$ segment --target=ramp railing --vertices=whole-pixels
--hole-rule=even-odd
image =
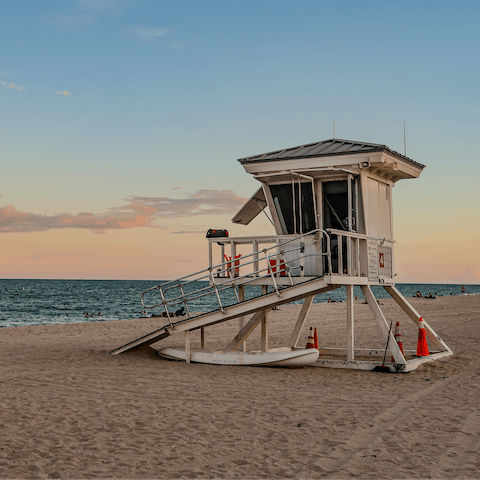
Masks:
[[[241,302],[238,287],[244,286],[263,279],[270,279],[272,287],[279,297],[281,289],[290,287],[299,283],[297,277],[299,271],[303,272],[305,260],[311,257],[326,257],[326,273],[332,273],[330,237],[326,230],[318,229],[295,237],[267,248],[257,249],[250,254],[237,257],[232,251],[232,256],[225,261],[189,275],[157,285],[146,290],[141,295],[141,302],[144,309],[163,308],[162,316],[167,318],[170,325],[175,314],[186,314],[188,318],[192,317],[191,307],[201,298],[210,296],[214,299],[211,304],[217,306],[212,311],[219,309],[224,314],[227,307]],[[320,251],[306,248],[302,238],[307,237],[316,239],[322,246]],[[161,301],[150,305],[145,304],[145,295],[158,291]],[[216,242],[231,241],[227,238],[216,238]],[[227,295],[220,294],[230,290],[230,304]],[[241,270],[249,269],[248,273],[240,275]],[[176,312],[170,309],[180,307]],[[312,278],[304,277],[305,282]],[[271,237],[275,242],[277,237]],[[197,282],[203,282],[199,286]],[[325,239],[323,243],[321,236]]]

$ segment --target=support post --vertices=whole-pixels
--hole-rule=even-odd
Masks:
[[[396,363],[406,363],[406,361],[398,346],[393,333],[390,329],[388,324],[374,296],[370,286],[366,285],[362,285],[361,289],[374,316],[378,322],[383,334],[386,342],[390,335],[390,339],[388,341],[389,347],[392,354]]]
[[[245,285],[239,285],[238,290],[239,303],[245,300]],[[245,322],[245,316],[241,316],[240,318],[239,316],[239,331],[241,331],[244,326]],[[244,341],[240,347],[239,349],[242,351],[246,351],[246,341]]]
[[[205,328],[203,325],[200,329],[201,343],[201,349],[204,350],[205,348]]]
[[[412,306],[394,286],[384,286],[384,288],[389,294],[404,311],[416,324],[418,327],[420,315]],[[423,318],[424,327],[426,334],[429,340],[441,351],[451,351],[450,349],[443,341],[427,323]]]
[[[262,312],[261,335],[261,351],[264,352],[268,352],[268,325],[267,314],[268,316],[267,310],[263,310]],[[262,295],[264,295],[268,294],[268,286],[264,285],[262,285]]]
[[[347,361],[354,361],[354,298],[353,294],[354,290],[354,285],[346,285],[346,294],[347,316],[347,336],[346,340],[347,346]]]
[[[255,313],[243,328],[234,338],[227,346],[225,350],[229,351],[237,349],[246,339],[253,331],[256,327],[262,320],[263,314],[263,309]]]
[[[305,298],[299,315],[293,331],[289,341],[289,345],[292,349],[296,347],[307,316],[309,310],[313,301],[314,296],[310,296]]]
[[[187,330],[185,332],[185,351],[186,363],[191,363],[191,351],[190,336],[190,332],[191,331]]]

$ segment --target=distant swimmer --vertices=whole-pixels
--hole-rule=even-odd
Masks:
[[[461,292],[464,293],[466,292],[466,289],[464,285],[461,287]]]
[[[100,316],[101,316],[101,313],[99,311],[97,315]]]

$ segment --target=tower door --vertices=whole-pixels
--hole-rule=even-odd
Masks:
[[[323,228],[339,230],[349,232],[357,232],[357,195],[356,180],[351,176],[346,180],[322,182],[323,200]],[[343,237],[342,244],[339,246],[338,236],[331,234],[332,266],[334,273],[342,273],[339,270],[339,252],[342,251],[342,267],[344,273],[348,273],[348,252],[350,243],[347,237]]]

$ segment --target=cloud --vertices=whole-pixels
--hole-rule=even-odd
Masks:
[[[26,212],[21,212],[11,205],[0,207],[0,233],[38,232],[54,229],[75,228],[88,229],[96,233],[103,233],[108,230],[117,229],[125,229],[142,227],[167,228],[157,224],[155,220],[202,215],[214,215],[231,214],[238,210],[245,200],[229,190],[201,190],[193,194],[188,194],[186,198],[178,199],[163,197],[142,197],[132,196],[125,199],[126,205],[119,207],[110,208],[107,213],[97,214],[84,212],[75,215],[66,213],[51,215],[42,215]],[[191,233],[201,233],[196,231]]]
[[[16,89],[20,91],[25,91],[29,89],[26,87],[22,87],[17,85],[13,83],[7,83],[3,81],[0,81],[0,84],[8,88]]]
[[[116,0],[78,0],[78,5],[82,8],[94,10],[111,10],[118,14],[119,10]]]
[[[159,218],[171,218],[204,215],[217,215],[234,213],[243,205],[245,199],[236,195],[236,193],[230,190],[210,190],[204,189],[192,194],[188,194],[184,199],[177,199],[165,197],[141,197],[133,196],[126,199],[131,202],[131,209],[140,208],[150,208],[154,210],[154,217]]]
[[[172,188],[172,190],[180,190],[184,188],[182,187],[176,187]]]
[[[128,32],[134,37],[141,40],[150,40],[157,37],[161,37],[172,31],[171,29],[159,28],[151,28],[138,26],[134,26],[127,29]]]
[[[169,42],[168,44],[170,48],[180,50],[182,50],[187,48],[186,45],[180,42]]]
[[[59,95],[68,96],[72,95],[72,93],[67,91],[57,91],[58,96]]]
[[[51,20],[47,21],[46,23],[52,26],[55,26],[70,30],[74,30],[83,28],[87,26],[90,26],[96,23],[96,19],[92,15],[88,14],[77,14],[75,15],[58,15],[54,16]]]

